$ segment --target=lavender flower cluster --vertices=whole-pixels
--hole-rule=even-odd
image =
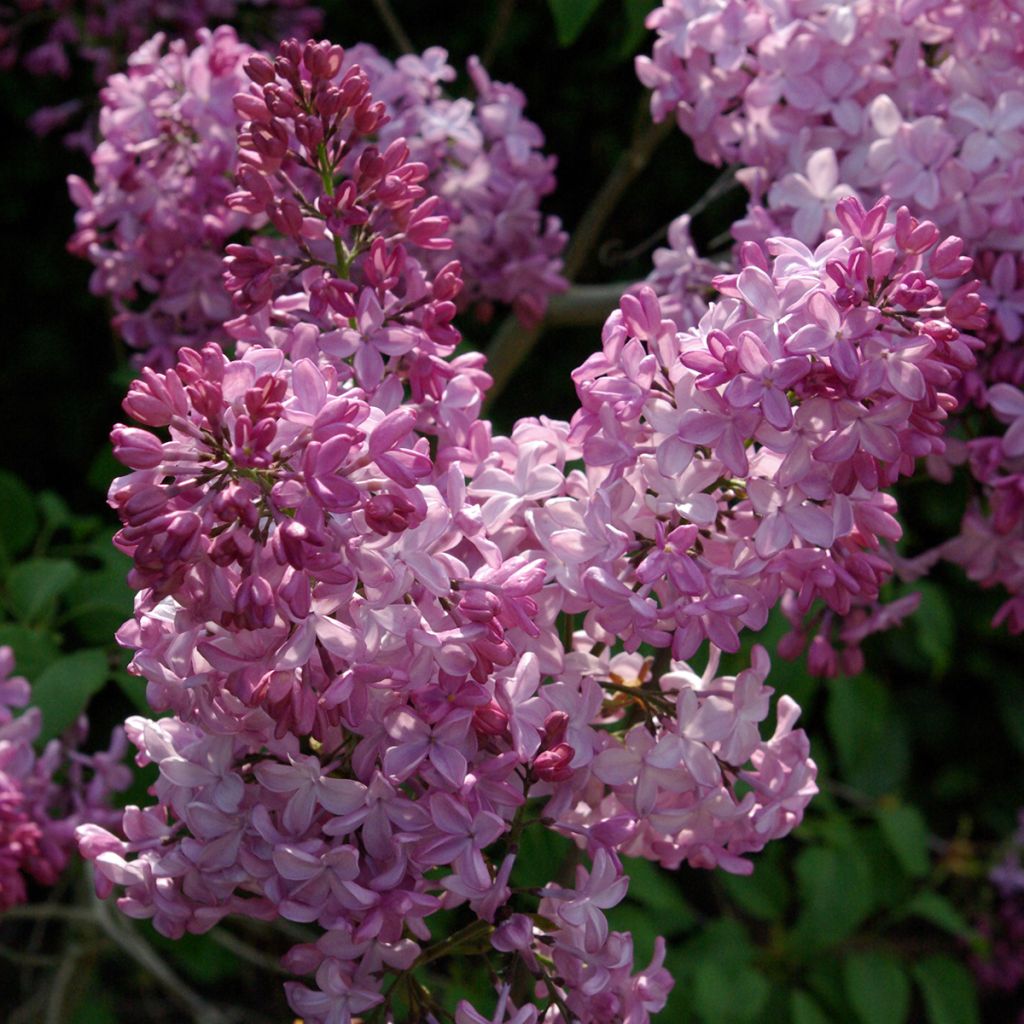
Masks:
[[[278,39],[293,33],[305,35],[320,30],[323,12],[301,0],[177,0],[163,3],[150,0],[9,0],[0,7],[0,69],[9,69],[18,64],[34,76],[70,79],[83,67],[96,85],[102,85],[108,77],[119,70],[127,57],[159,29],[178,37],[193,37],[198,30],[224,22],[250,22],[255,38]],[[30,126],[41,135],[66,125],[89,110],[89,104],[81,98],[71,98],[59,104],[41,108],[30,118]],[[90,152],[94,143],[89,125],[70,134],[65,141]]]
[[[231,299],[221,280],[221,259],[228,239],[257,236],[268,221],[264,209],[228,205],[232,174],[243,164],[236,142],[238,117],[231,99],[246,83],[242,65],[253,52],[229,27],[200,31],[196,47],[154,36],[130,57],[128,71],[113,75],[102,92],[101,141],[93,154],[94,187],[74,175],[69,180],[71,195],[79,210],[69,249],[94,264],[91,290],[112,300],[116,313],[113,326],[146,364],[167,368],[181,346],[230,342]],[[472,304],[485,316],[494,302],[510,304],[525,323],[541,317],[549,295],[565,288],[560,254],[567,239],[557,218],[541,216],[539,204],[554,188],[554,158],[542,154],[543,135],[523,114],[525,99],[515,87],[492,82],[477,61],[469,64],[478,99],[447,99],[440,85],[456,76],[439,47],[392,63],[365,44],[351,51],[337,73],[340,79],[356,62],[389,111],[377,127],[380,148],[402,138],[414,159],[428,167],[429,184],[450,224],[450,235],[466,281],[459,298],[460,309]],[[366,142],[348,151],[346,168],[353,171]],[[439,271],[446,260],[422,255],[432,270]]]
[[[121,762],[128,747],[123,730],[115,730],[108,750],[86,755],[77,749],[85,738],[86,724],[83,717],[63,738],[51,740],[39,755],[32,746],[43,726],[40,708],[30,707],[31,687],[25,678],[13,675],[14,661],[11,647],[0,647],[0,911],[27,900],[29,879],[45,887],[56,883],[76,849],[75,828],[88,823],[114,827],[122,815],[110,807],[110,796],[129,787],[132,772]]]
[[[369,1012],[392,1021],[395,991],[411,992],[426,1014],[436,1009],[414,971],[442,953],[489,952],[504,979],[525,971],[526,993],[499,982],[496,1022],[646,1022],[671,989],[660,942],[651,966],[635,971],[630,935],[611,930],[605,914],[628,890],[621,855],[749,873],[747,856],[794,828],[817,787],[796,703],[780,698],[771,735],[761,732],[771,708],[768,654],[759,647],[737,675],[719,673],[720,660],[780,602],[828,617],[870,605],[891,568],[877,548],[900,532],[888,488],[921,457],[940,454],[954,387],[972,365],[986,311],[973,284],[951,285],[971,268],[960,241],[884,200],[868,209],[851,197],[838,204],[836,231],[814,251],[793,237],[743,247],[739,272],[714,280],[721,297],[692,329],[680,331],[648,287],[626,295],[603,329],[603,347],[573,374],[581,407],[570,423],[527,418],[502,437],[479,414],[488,379],[480,355],[454,356],[463,270],[454,238],[470,214],[451,215],[419,140],[389,135],[408,93],[332,44],[286,42],[273,57],[244,56],[235,185],[222,206],[266,227],[227,249],[225,280],[238,315],[223,326],[238,346],[232,359],[217,344],[181,349],[173,367],[144,369],[123,404],[138,425],[114,429],[115,454],[129,470],[109,491],[123,525],[115,543],[132,558],[137,609],[119,634],[160,718],[127,720],[138,763],[158,766],[153,805],[126,809],[121,831],[89,825],[78,832],[101,893],[171,937],[209,929],[228,914],[316,923],[322,937],[287,954],[289,1003],[308,1024],[338,1024]],[[574,878],[524,890],[512,882],[524,830],[547,828],[573,838],[585,859]],[[468,927],[431,946],[432,914],[466,906]],[[444,56],[430,52],[400,70],[432,90]],[[518,104],[480,77],[493,117],[518,119]],[[531,131],[500,134],[509,159],[531,160]],[[445,125],[458,121],[470,110],[444,106]],[[464,1002],[459,1024],[485,1020]],[[812,659],[838,657],[812,640]]]
[[[961,437],[942,458],[929,458],[930,472],[947,482],[958,465],[967,464],[974,493],[956,537],[902,569],[912,577],[943,557],[963,566],[972,581],[1005,589],[1009,597],[995,618],[1017,633],[1024,629],[1024,456],[1018,424],[1024,412],[1023,288],[1019,250],[1024,229],[1024,198],[1019,183],[1024,172],[1024,13],[1016,3],[883,2],[777,4],[718,0],[667,0],[647,21],[659,33],[652,56],[637,58],[637,74],[651,89],[654,117],[674,116],[704,160],[742,165],[735,174],[750,191],[748,214],[731,228],[738,244],[788,233],[814,248],[836,224],[834,210],[842,197],[888,194],[962,237],[982,282],[979,293],[991,311],[987,322],[974,328],[987,346],[953,391],[959,403]],[[674,298],[687,327],[696,322],[706,305],[707,264],[691,246],[683,223],[658,258],[669,271],[654,279],[659,291]],[[967,425],[970,410],[984,412],[982,431]],[[897,620],[899,609],[878,609],[875,618]],[[857,622],[838,629],[859,632]]]

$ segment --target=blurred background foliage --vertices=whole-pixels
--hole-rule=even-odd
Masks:
[[[710,1024],[960,1024],[1016,1022],[1022,1009],[1012,997],[980,990],[968,965],[989,952],[977,921],[992,909],[986,873],[1016,820],[1024,761],[1024,686],[1019,643],[988,626],[998,601],[950,570],[922,586],[922,606],[908,624],[869,643],[864,675],[824,682],[777,658],[772,683],[802,704],[823,788],[801,829],[760,856],[750,878],[684,869],[672,876],[647,863],[632,863],[630,898],[612,913],[612,926],[634,933],[638,962],[647,962],[658,933],[669,939],[668,965],[678,983],[662,1021]],[[115,467],[105,441],[131,372],[101,303],[88,293],[88,268],[64,252],[73,217],[63,178],[88,171],[84,155],[28,133],[24,120],[39,105],[89,91],[90,83],[60,83],[11,72],[0,75],[0,108],[6,156],[0,164],[0,216],[7,260],[0,282],[5,364],[0,383],[5,435],[0,471],[0,644],[11,644],[46,716],[46,737],[56,734],[88,706],[96,735],[145,704],[142,683],[127,674],[112,633],[131,612],[125,560],[108,543],[115,523],[102,498]],[[230,922],[207,935],[172,944],[89,903],[87,880],[73,876],[48,898],[51,910],[0,921],[0,1015],[23,1021],[45,1020],[31,993],[60,983],[69,1024],[195,1020],[287,1021],[274,958],[298,936],[249,922]],[[650,0],[486,0],[462,6],[395,0],[392,8],[417,49],[443,44],[457,68],[473,53],[483,54],[494,77],[519,85],[559,162],[559,188],[547,205],[573,232],[637,135],[650,130],[645,96],[632,71],[632,56],[651,46],[643,22]],[[651,158],[611,212],[594,245],[578,255],[577,282],[598,283],[641,279],[670,220],[698,200],[719,173],[699,163],[680,132],[661,132]],[[569,374],[598,345],[599,326],[548,328],[491,412],[503,432],[521,415],[570,416],[575,402]],[[912,481],[900,494],[910,553],[954,530],[963,498],[951,487]],[[327,2],[326,35],[342,43],[366,41],[395,56],[396,47],[375,2]],[[710,205],[695,221],[695,237],[706,253],[743,207],[738,191]],[[569,845],[547,834],[527,840],[520,870],[525,875],[571,859]],[[443,982],[486,1005],[489,980],[455,964]],[[502,326],[501,312],[486,324],[471,317],[461,325],[469,342],[484,349]],[[783,624],[773,621],[759,641],[772,650]],[[142,778],[128,802],[141,800]]]

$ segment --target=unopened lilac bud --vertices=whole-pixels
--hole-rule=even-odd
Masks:
[[[508,716],[504,710],[492,700],[487,704],[475,709],[473,717],[473,727],[479,734],[487,736],[502,736],[508,729]]]
[[[136,428],[117,425],[111,433],[115,457],[126,466],[135,470],[156,468],[163,460],[163,447],[158,438],[146,431]]]
[[[543,729],[545,739],[544,746],[549,748],[562,742],[566,733],[569,721],[569,715],[563,711],[552,711],[545,719]]]
[[[540,780],[546,782],[561,782],[570,778],[574,772],[570,766],[575,753],[572,747],[566,743],[560,743],[538,755],[533,761],[533,773]]]
[[[245,62],[244,69],[247,76],[258,85],[264,86],[274,81],[276,77],[274,65],[266,55],[258,53],[253,55]]]

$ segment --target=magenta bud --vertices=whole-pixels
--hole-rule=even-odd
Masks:
[[[111,433],[115,457],[125,465],[134,470],[156,468],[163,460],[163,447],[158,438],[146,431],[118,424]]]
[[[575,753],[572,747],[565,743],[560,743],[550,749],[538,755],[533,762],[533,773],[539,780],[547,782],[561,782],[570,778],[574,772],[570,766]]]
[[[473,719],[473,727],[479,734],[487,736],[502,736],[508,728],[508,715],[492,700],[487,704],[477,708],[474,712]]]
[[[543,728],[545,739],[545,747],[552,747],[562,742],[566,733],[569,720],[568,713],[561,711],[553,711],[546,717]]]
[[[265,54],[254,54],[246,61],[244,68],[246,75],[255,83],[262,86],[273,82],[276,76],[274,65]]]

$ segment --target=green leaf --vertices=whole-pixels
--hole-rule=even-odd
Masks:
[[[921,582],[914,587],[921,595],[920,606],[912,618],[919,648],[929,661],[934,676],[941,676],[949,667],[956,635],[956,622],[947,596],[939,586],[933,583]]]
[[[883,805],[876,810],[876,817],[888,845],[895,855],[906,874],[913,878],[920,878],[927,874],[930,866],[927,825],[922,815],[915,807],[904,805]]]
[[[744,1024],[755,1019],[769,996],[769,983],[761,973],[749,966],[738,969],[715,960],[708,960],[698,968],[693,987],[694,1006],[701,1018],[709,1024]]]
[[[771,844],[765,851],[754,858],[754,871],[752,875],[744,876],[722,872],[719,881],[733,901],[744,911],[756,919],[767,922],[781,919],[785,913],[790,897],[790,888],[782,862],[782,848],[780,844]]]
[[[32,493],[18,478],[7,472],[0,471],[0,548],[10,557],[18,555],[28,548],[37,531],[38,525],[38,518]]]
[[[802,910],[794,928],[793,939],[807,949],[818,949],[840,941],[852,933],[874,907],[870,865],[855,847],[842,849],[811,847],[799,853],[795,867]]]
[[[57,530],[69,524],[72,519],[72,514],[65,500],[59,495],[51,491],[43,491],[36,497],[46,525],[52,530]]]
[[[626,22],[626,27],[620,51],[621,57],[625,58],[633,55],[643,46],[647,31],[645,23],[646,18],[656,5],[656,0],[623,0],[623,6]]]
[[[117,561],[109,563],[99,570],[83,574],[68,591],[65,596],[66,618],[85,642],[97,646],[111,643],[115,632],[125,621],[131,618],[133,607],[133,594],[125,579],[127,569],[130,563],[119,555]]]
[[[625,873],[630,877],[629,897],[641,905],[660,931],[667,935],[677,934],[695,926],[698,921],[697,915],[680,893],[676,879],[649,861],[637,858],[627,858],[624,862]]]
[[[963,964],[947,955],[933,955],[916,963],[912,970],[923,997],[929,1024],[979,1024],[980,1018],[978,999],[971,974]]]
[[[790,1008],[793,1024],[831,1024],[830,1019],[824,1012],[816,1001],[808,994],[800,990],[794,990],[792,994]]]
[[[957,937],[968,938],[975,935],[975,931],[952,903],[945,897],[933,891],[923,891],[914,896],[902,909],[902,915],[906,917],[918,917]]]
[[[117,1024],[118,1019],[112,998],[97,982],[98,979],[94,978],[87,991],[75,1007],[68,1024]]]
[[[26,677],[31,681],[37,678],[44,668],[59,656],[59,648],[54,638],[46,632],[35,630],[25,626],[5,623],[0,625],[0,646],[9,646],[13,649],[15,658],[15,674]]]
[[[533,888],[542,886],[551,881],[554,873],[560,870],[567,876],[562,881],[571,883],[574,873],[571,868],[577,858],[577,848],[570,840],[548,829],[540,828],[526,828],[520,838],[519,851],[512,873],[512,886],[524,888]]]
[[[999,719],[1018,752],[1024,755],[1024,688],[1015,679],[999,679],[995,688],[997,701],[999,706]]]
[[[887,690],[878,680],[866,676],[853,679],[838,679],[830,681],[826,718],[830,735],[835,745],[842,774],[849,783],[869,795],[878,796],[897,790],[905,776],[910,761],[905,729],[893,707]]]
[[[12,610],[19,620],[26,623],[36,622],[48,612],[52,612],[57,600],[75,582],[80,572],[72,561],[65,559],[44,559],[40,558],[21,562],[13,567],[7,577],[6,585]]]
[[[569,46],[576,40],[601,4],[602,0],[547,0],[555,23],[558,42],[561,47]]]
[[[89,700],[104,684],[109,676],[105,651],[88,649],[61,657],[48,666],[35,680],[32,691],[32,702],[41,709],[43,716],[41,740],[45,741],[58,735],[71,725],[85,708]]]
[[[910,1005],[910,984],[902,966],[897,959],[883,953],[871,951],[849,955],[844,962],[843,973],[845,990],[856,1015],[863,1024],[902,1024],[906,1020]]]

